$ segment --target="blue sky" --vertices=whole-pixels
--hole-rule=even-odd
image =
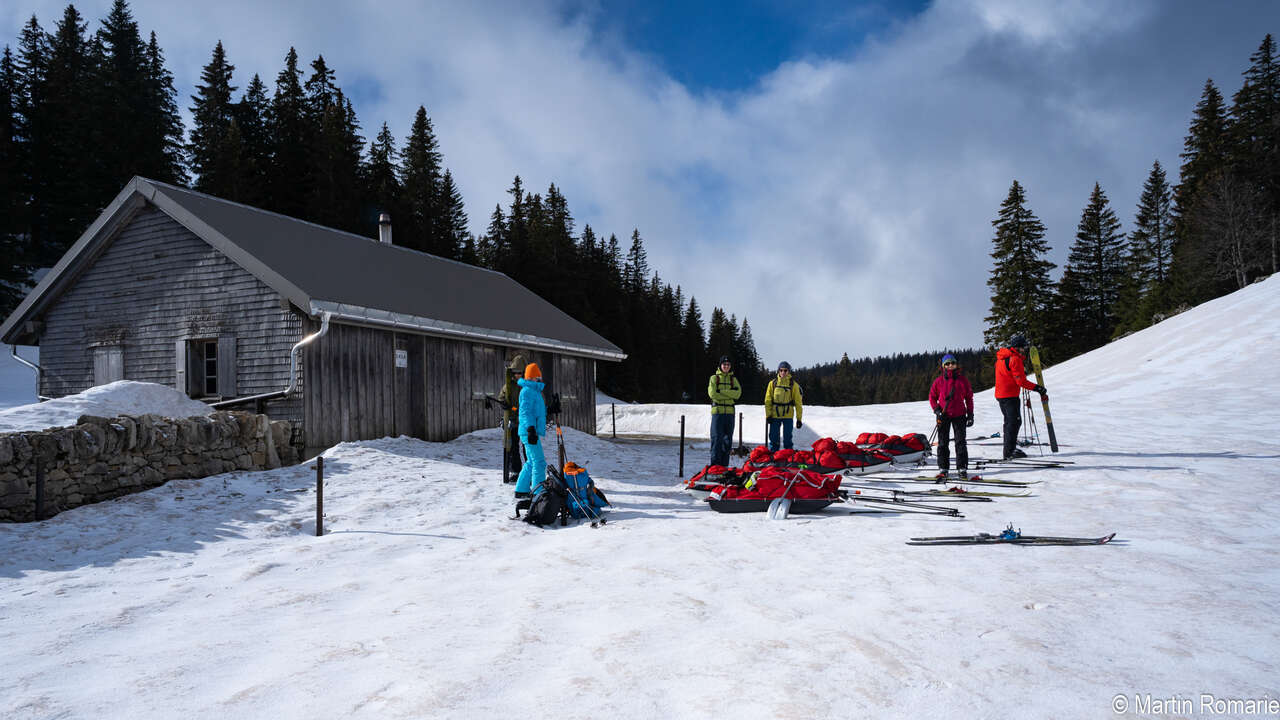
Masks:
[[[698,300],[706,317],[714,305],[749,319],[764,362],[803,365],[865,355],[979,346],[989,303],[991,221],[1015,178],[1025,187],[1029,205],[1045,224],[1053,262],[1063,263],[1094,182],[1100,184],[1128,231],[1143,181],[1157,159],[1176,177],[1186,126],[1207,77],[1230,97],[1265,33],[1280,31],[1280,3],[1273,0],[936,0],[932,2],[676,3],[504,0],[455,3],[384,0],[374,3],[237,0],[195,4],[140,0],[131,5],[143,31],[155,30],[180,88],[183,108],[215,42],[222,39],[242,89],[257,72],[271,85],[291,45],[307,63],[321,53],[354,102],[367,137],[384,122],[402,140],[418,105],[426,106],[476,231],[481,231],[516,174],[535,192],[555,183],[565,194],[578,224],[625,239],[638,227],[655,270]],[[32,12],[50,29],[65,5],[51,0],[11,0],[0,6],[0,36],[12,43]],[[76,5],[95,27],[111,2],[95,0]]]
[[[567,18],[581,12],[591,18],[594,27],[603,34],[618,36],[625,51],[651,55],[662,70],[694,92],[745,91],[785,61],[802,58],[844,57],[855,51],[865,38],[885,30],[921,11],[928,3],[913,0],[859,3],[816,0],[809,2],[773,2],[758,0],[695,2],[628,0],[602,3],[607,11],[595,4],[565,6]]]

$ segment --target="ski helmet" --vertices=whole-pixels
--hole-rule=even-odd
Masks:
[[[1029,343],[1024,335],[1019,333],[1012,336],[1009,342],[1009,347],[1014,348],[1021,348],[1028,347]]]
[[[949,362],[958,364],[956,359],[953,354],[947,353],[941,358],[940,365],[944,365]]]
[[[732,366],[732,361],[728,355],[724,355],[720,357],[718,365],[722,365],[727,363]]]
[[[786,369],[789,373],[792,369],[789,363],[785,361],[781,361],[778,366],[778,371]]]

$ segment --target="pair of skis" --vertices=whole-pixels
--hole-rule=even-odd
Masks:
[[[1046,395],[1041,395],[1043,413],[1046,428],[1049,438],[1051,451],[1056,454],[1059,449]],[[1038,348],[1031,345],[1029,353],[1037,383],[1044,388],[1042,366]]]
[[[973,536],[948,536],[911,538],[906,544],[927,546],[950,545],[995,545],[999,544],[1081,546],[1108,544],[1115,536],[1115,532],[1098,538],[1039,536],[1022,535],[1021,529],[1015,530],[1011,523],[1004,531],[998,534],[981,533]]]
[[[932,476],[897,477],[887,476],[858,476],[859,480],[905,484],[945,485],[950,484],[975,486],[1024,488],[1042,482],[1037,480],[1018,481],[993,479],[980,476],[965,479],[953,478],[940,479]]]

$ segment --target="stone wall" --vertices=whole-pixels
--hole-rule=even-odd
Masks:
[[[271,421],[267,416],[243,412],[216,412],[211,415],[177,419],[149,415],[108,418],[82,416],[74,427],[0,434],[0,521],[30,521],[36,519],[36,467],[39,462],[45,475],[44,516],[49,517],[58,512],[159,486],[170,479],[202,477],[239,470],[264,470],[298,463],[301,459],[302,439],[300,430],[290,421]]]

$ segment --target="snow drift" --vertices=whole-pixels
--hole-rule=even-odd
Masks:
[[[153,414],[173,418],[208,415],[214,410],[207,404],[191,399],[179,391],[159,384],[123,380],[91,388],[81,393],[38,403],[19,406],[0,411],[0,432],[11,432],[23,430],[39,430],[53,427],[73,425],[81,415],[112,417],[123,414],[132,415]]]

